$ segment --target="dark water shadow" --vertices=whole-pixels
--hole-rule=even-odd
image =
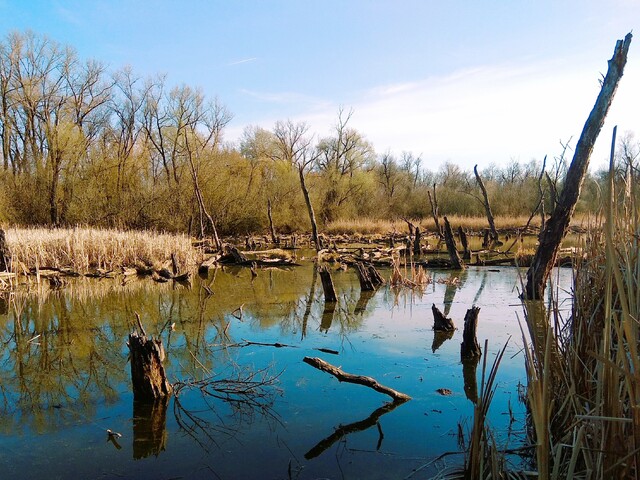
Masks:
[[[317,457],[345,436],[352,433],[364,431],[377,424],[380,435],[376,450],[380,449],[384,435],[379,424],[379,419],[384,415],[392,411],[407,401],[405,400],[400,400],[398,401],[390,402],[375,410],[365,419],[344,425],[338,425],[332,434],[320,441],[304,455],[306,460],[310,460]]]
[[[166,416],[169,399],[170,398],[166,397],[152,402],[133,401],[133,458],[136,460],[153,456],[157,457],[166,447],[168,437],[166,429]]]
[[[462,362],[464,385],[464,390],[466,398],[476,405],[478,398],[477,369],[480,357],[470,359],[467,359]]]
[[[450,331],[434,331],[434,336],[432,344],[432,353],[434,353],[448,340],[452,339],[455,332],[454,329]]]

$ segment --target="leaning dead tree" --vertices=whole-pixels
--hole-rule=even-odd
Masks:
[[[384,279],[372,264],[366,264],[362,262],[356,262],[355,266],[361,288],[361,291],[373,291],[377,288],[385,283]]]
[[[128,336],[128,345],[130,353],[131,373],[134,397],[135,400],[150,401],[170,396],[173,392],[173,388],[166,375],[163,364],[165,353],[161,340],[152,338],[147,336],[138,314],[136,312],[137,328]]]
[[[317,369],[329,373],[337,378],[341,382],[351,383],[366,386],[380,393],[386,394],[393,398],[394,401],[407,401],[411,399],[410,396],[380,384],[372,377],[350,374],[340,369],[317,357],[304,357],[303,361]]]
[[[432,304],[432,310],[434,321],[433,330],[437,332],[451,332],[455,330],[455,325],[452,319],[446,316],[437,308],[435,304]]]
[[[330,273],[326,266],[319,266],[318,269],[320,276],[324,292],[325,302],[337,302],[337,297],[332,278]]]
[[[491,243],[494,243],[498,241],[498,234],[496,229],[493,215],[491,209],[489,201],[487,192],[483,182],[478,172],[477,165],[474,165],[474,171],[475,177],[483,196],[483,203],[485,211],[489,225],[491,238]]]
[[[427,191],[428,195],[429,202],[431,206],[432,215],[437,233],[438,236],[441,240],[443,237],[443,233],[439,223],[439,219],[438,206],[436,192],[436,185],[434,182],[433,187],[433,197],[430,191]]]
[[[448,220],[446,216],[444,218],[444,234],[445,240],[453,269],[464,270],[465,266],[458,252],[454,236],[450,225]]]
[[[569,224],[574,211],[587,170],[595,142],[602,128],[605,118],[613,100],[627,60],[627,55],[632,37],[631,32],[625,36],[624,40],[617,40],[613,56],[608,63],[608,69],[595,104],[585,124],[577,144],[572,161],[567,172],[563,188],[558,198],[555,207],[540,236],[538,247],[531,265],[527,273],[527,282],[522,296],[527,299],[542,299],[549,276],[557,258],[560,245],[568,230]]]
[[[2,229],[0,229],[0,272],[7,272],[11,271],[11,253],[8,245],[6,239],[5,231]]]

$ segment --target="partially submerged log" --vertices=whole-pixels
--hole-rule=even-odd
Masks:
[[[318,269],[320,276],[323,288],[325,300],[327,302],[336,302],[337,298],[331,275],[328,269],[321,265]]]
[[[356,375],[345,372],[339,368],[332,365],[317,357],[304,357],[303,361],[315,368],[328,373],[334,376],[341,382],[351,383],[366,386],[380,393],[388,395],[397,401],[406,401],[411,399],[410,396],[380,384],[374,378],[366,376]]]
[[[432,310],[434,318],[434,323],[433,330],[437,332],[447,332],[455,330],[455,326],[451,318],[447,317],[432,303]]]
[[[459,270],[463,270],[465,267],[459,254],[457,248],[450,224],[446,216],[444,218],[444,234],[448,252],[450,257],[452,268]]]
[[[476,336],[478,320],[478,316],[480,309],[474,305],[472,308],[468,309],[465,316],[464,321],[463,340],[461,344],[461,358],[463,361],[480,357],[482,355],[482,351]]]
[[[164,368],[163,363],[165,356],[164,348],[161,340],[147,337],[139,317],[136,313],[137,323],[137,330],[128,335],[128,344],[130,355],[131,371],[134,399],[142,401],[151,401],[172,395],[173,390],[172,386],[168,380]]]

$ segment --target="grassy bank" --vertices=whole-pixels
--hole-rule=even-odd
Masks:
[[[6,232],[7,242],[11,251],[13,270],[19,274],[24,269],[52,267],[57,268],[69,268],[80,273],[86,273],[100,269],[110,271],[122,267],[144,265],[157,268],[168,265],[171,259],[174,254],[180,271],[195,267],[199,253],[194,249],[190,238],[184,235],[164,234],[146,231],[125,231],[110,229],[103,230],[90,228],[56,229],[34,228],[8,228]]]

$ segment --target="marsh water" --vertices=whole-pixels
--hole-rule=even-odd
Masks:
[[[0,301],[0,466],[2,479],[131,478],[309,479],[324,478],[429,478],[442,469],[463,462],[460,453],[436,458],[446,452],[460,452],[459,425],[467,434],[472,420],[474,395],[481,378],[482,361],[476,370],[459,362],[464,313],[474,304],[480,307],[478,337],[481,344],[488,339],[488,364],[509,339],[489,417],[502,445],[518,447],[524,436],[524,407],[519,398],[520,385],[526,382],[519,319],[523,321],[523,308],[518,298],[521,270],[512,267],[467,269],[463,272],[429,271],[434,280],[422,291],[383,287],[373,294],[362,293],[353,269],[332,271],[339,301],[325,306],[321,284],[311,262],[289,269],[262,269],[254,279],[249,269],[221,268],[191,280],[191,284],[156,284],[148,279],[72,280],[63,289],[15,294]],[[165,405],[146,406],[133,403],[126,342],[137,311],[148,333],[163,338],[169,378],[185,387]],[[412,396],[412,400],[397,406],[389,404],[389,398],[368,388],[343,382],[302,362],[305,356],[319,357],[351,373],[375,377],[380,383]],[[248,381],[267,382],[251,397],[226,396],[211,380],[235,380],[234,387],[246,385]],[[433,334],[432,303],[453,319],[458,328],[450,339]],[[552,288],[566,312],[571,269],[556,269]],[[122,435],[108,436],[107,429]],[[444,396],[437,389],[451,390]]]

